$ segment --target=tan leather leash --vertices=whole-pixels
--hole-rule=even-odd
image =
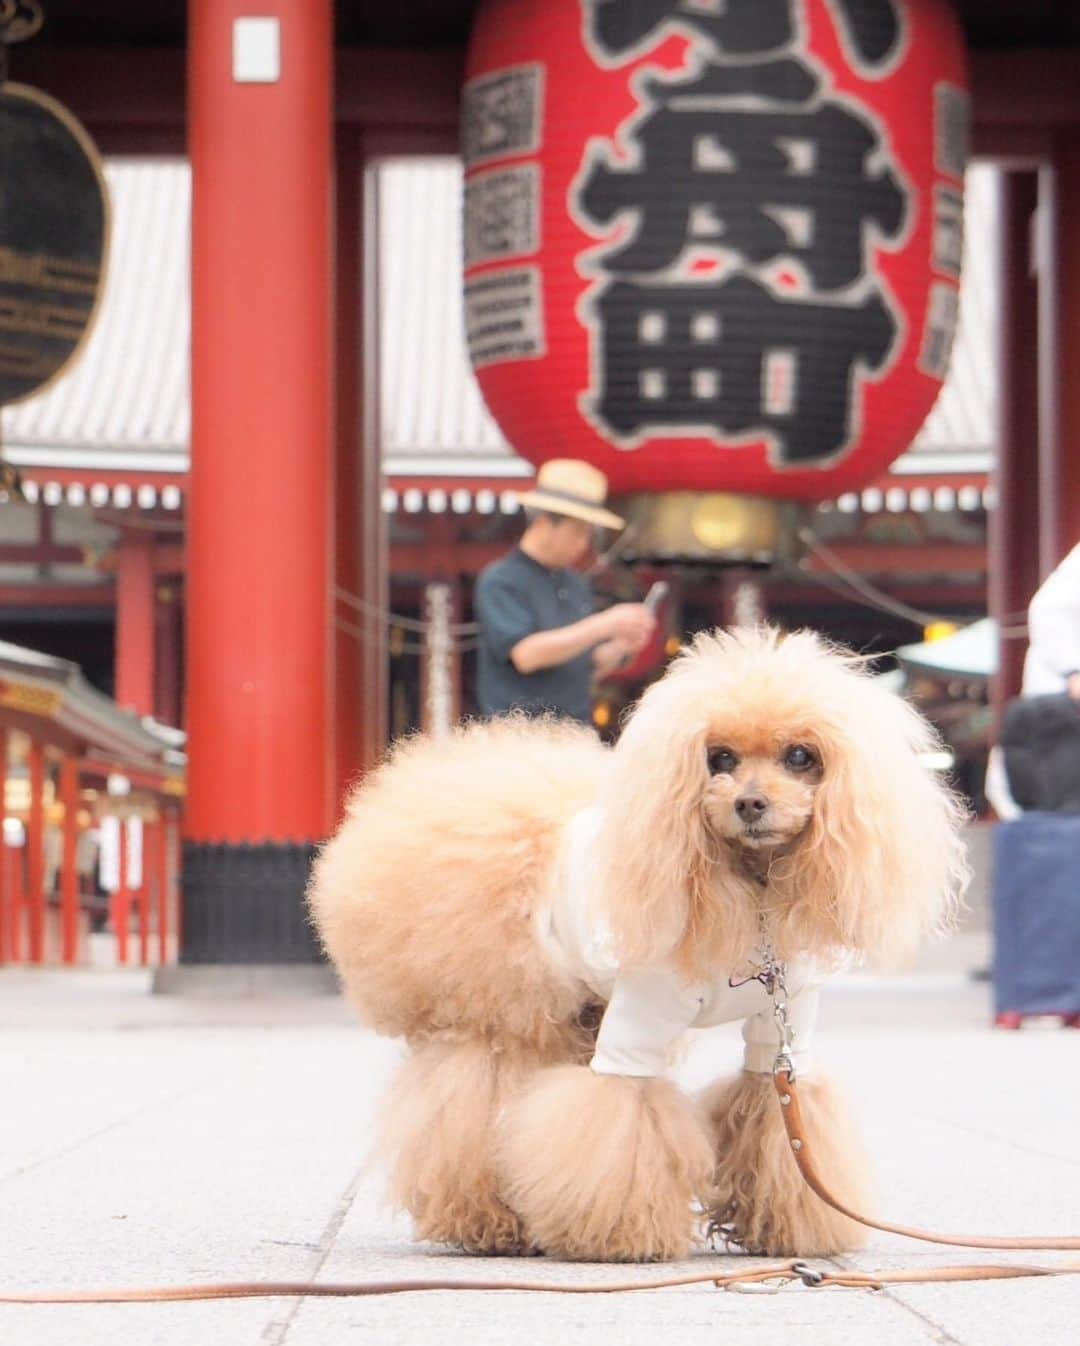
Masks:
[[[876,1273],[816,1268],[798,1260],[726,1274],[706,1273],[654,1280],[635,1280],[606,1283],[561,1283],[534,1281],[490,1281],[455,1279],[427,1279],[339,1283],[273,1281],[200,1284],[93,1290],[57,1290],[33,1292],[0,1291],[0,1304],[38,1305],[166,1302],[285,1297],[375,1297],[405,1293],[444,1291],[522,1292],[560,1294],[613,1294],[710,1284],[719,1289],[766,1288],[769,1282],[796,1283],[815,1288],[838,1287],[881,1290],[886,1285],[1057,1276],[1080,1273],[1080,1263],[1055,1267],[998,1265],[945,1267]]]
[[[804,1180],[821,1200],[849,1218],[867,1227],[921,1241],[972,1248],[986,1248],[1016,1250],[1065,1250],[1080,1249],[1080,1236],[1021,1237],[1013,1238],[983,1236],[949,1235],[873,1220],[852,1210],[832,1195],[816,1170],[803,1123],[794,1075],[787,1067],[774,1071],[773,1078],[794,1159]]]
[[[755,1283],[782,1276],[797,1280],[799,1273],[793,1269],[800,1263],[790,1263],[780,1267],[770,1267],[723,1276],[702,1274],[653,1281],[571,1284],[524,1281],[494,1281],[451,1279],[425,1279],[345,1283],[279,1282],[242,1282],[86,1291],[0,1292],[0,1303],[22,1303],[26,1304],[163,1302],[274,1297],[373,1297],[403,1293],[437,1291],[503,1291],[600,1294],[646,1289],[663,1289],[713,1282],[720,1286],[737,1281]]]
[[[793,1057],[795,1033],[788,1019],[786,965],[775,957],[762,919],[762,948],[765,956],[757,976],[770,996],[778,1038],[778,1045],[772,1075],[792,1153],[802,1178],[820,1199],[837,1211],[863,1226],[921,1241],[953,1246],[1015,1250],[1080,1250],[1080,1237],[1072,1236],[1007,1238],[986,1236],[949,1235],[872,1220],[841,1203],[828,1189],[815,1168],[801,1113]]]

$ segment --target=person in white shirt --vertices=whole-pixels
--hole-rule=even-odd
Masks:
[[[1031,697],[1064,693],[1080,703],[1080,547],[1078,543],[1044,581],[1031,600],[1028,612],[1028,647],[1023,673],[1021,697]],[[985,792],[998,817],[1005,821],[1017,819],[1023,811],[1012,796],[1005,767],[1004,754],[996,744],[988,756]]]
[[[1028,617],[1029,645],[1024,667],[1022,695],[1026,697],[1065,692],[1074,700],[1080,701],[1080,543],[1068,554],[1040,586],[1030,603]]]

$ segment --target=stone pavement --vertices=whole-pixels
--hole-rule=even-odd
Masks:
[[[345,1279],[441,1276],[596,1280],[625,1277],[628,1269],[464,1257],[409,1243],[407,1225],[378,1205],[379,1177],[362,1166],[374,1099],[396,1059],[397,1047],[360,1031],[338,999],[203,1001],[148,996],[143,972],[0,972],[0,1284],[19,1289],[259,1278]],[[128,1306],[0,1307],[0,1344],[18,1346],[326,1346],[352,1342],[497,1344],[690,1343],[910,1346],[1022,1346],[1076,1341],[1080,1286],[1077,1279],[908,1288],[880,1293],[797,1288],[777,1294],[734,1294],[703,1288],[609,1297],[440,1293],[371,1300],[287,1300]],[[877,1164],[889,1218],[950,1231],[1080,1234],[1080,1033],[1059,1030],[989,1031],[986,987],[947,970],[889,982],[851,978],[826,994],[819,1052],[855,1095]],[[883,1235],[850,1262],[864,1268],[1025,1258],[911,1244]],[[736,1033],[726,1028],[698,1036],[681,1071],[692,1085],[738,1059]],[[686,1270],[728,1266],[732,1259],[702,1254]]]

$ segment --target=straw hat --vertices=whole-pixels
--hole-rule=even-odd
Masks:
[[[523,506],[578,519],[600,527],[615,529],[622,529],[626,521],[604,507],[607,495],[607,479],[603,472],[583,461],[568,459],[552,459],[538,469],[535,488],[519,493],[518,499]]]

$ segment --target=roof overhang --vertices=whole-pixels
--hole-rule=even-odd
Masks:
[[[76,663],[0,641],[0,707],[41,722],[46,740],[51,725],[60,739],[77,741],[82,755],[141,772],[147,779],[152,778],[169,794],[182,787],[184,733],[122,710],[109,698],[88,683]]]

